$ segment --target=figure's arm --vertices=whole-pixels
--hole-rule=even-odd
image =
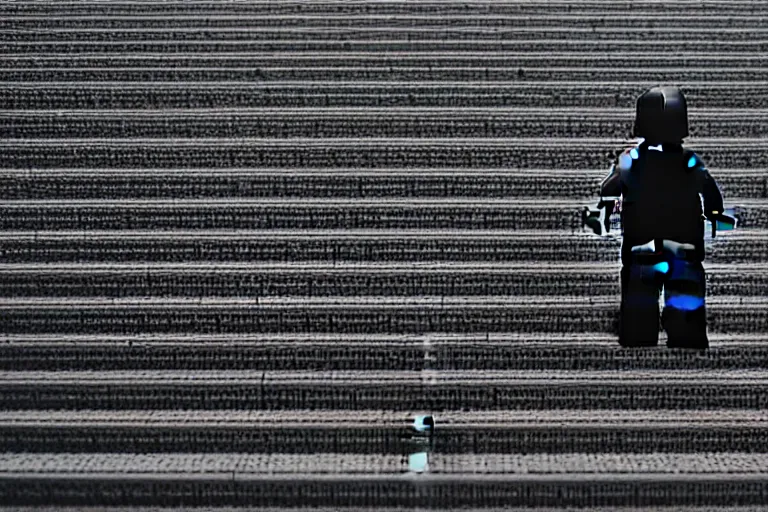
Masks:
[[[623,152],[613,164],[610,169],[609,173],[603,180],[600,187],[600,198],[596,209],[585,208],[582,214],[582,223],[592,229],[594,233],[602,236],[610,232],[610,216],[614,212],[622,193],[622,174],[630,168],[632,160],[630,156],[630,149]]]
[[[723,229],[733,229],[737,223],[735,218],[725,214],[724,210],[723,197],[721,190],[716,181],[711,175],[706,167],[697,155],[693,154],[689,161],[689,167],[694,167],[694,171],[697,172],[700,182],[700,188],[703,199],[704,207],[704,215],[711,222],[712,228],[712,237],[716,237],[716,231],[719,227]]]
[[[601,185],[600,191],[601,201],[608,199],[618,198],[621,193],[621,174],[617,165],[613,164],[608,175],[604,179]]]
[[[709,219],[714,221],[713,217],[719,214],[722,214],[724,209],[722,193],[717,183],[706,168],[704,167],[699,171],[701,178],[701,189],[704,202],[704,214]]]
[[[611,214],[615,212],[616,206],[621,197],[622,191],[622,174],[629,171],[632,165],[631,149],[627,149],[619,155],[615,162],[611,166],[609,174],[605,177],[601,185],[600,194],[601,198],[597,208],[605,208],[605,216],[604,221],[606,232],[609,231]]]

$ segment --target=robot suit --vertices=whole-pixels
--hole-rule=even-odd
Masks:
[[[689,135],[686,99],[677,87],[654,87],[642,94],[637,101],[634,135],[643,139],[639,145],[623,152],[617,159],[601,185],[601,204],[607,208],[606,220],[621,196],[621,218],[623,229],[619,342],[624,347],[657,346],[659,330],[659,295],[663,286],[665,304],[660,320],[668,336],[667,347],[705,349],[709,347],[705,304],[704,239],[704,216],[714,223],[723,216],[723,199],[720,189],[700,158],[693,152],[682,146],[683,138]]]

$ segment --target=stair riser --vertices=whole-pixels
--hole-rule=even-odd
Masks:
[[[57,71],[49,70],[0,71],[0,81],[8,83],[19,82],[50,81],[74,82],[99,81],[227,81],[359,81],[373,80],[378,81],[537,81],[543,80],[562,81],[599,81],[605,78],[605,70],[578,69],[571,71],[562,71],[510,68],[505,67],[493,68],[483,67],[481,63],[474,69],[445,69],[424,67],[408,69],[384,67],[356,69],[313,69],[309,67],[279,68],[260,68],[241,70],[224,70],[208,69],[197,71],[157,67],[144,70],[106,70],[88,71],[66,70]],[[682,81],[768,81],[768,68],[744,68],[737,70],[716,68],[696,70],[695,69],[664,69],[631,69],[622,71],[622,76],[631,81],[653,80],[661,82]]]
[[[180,427],[110,426],[0,427],[0,449],[4,452],[61,452],[84,453],[109,452],[138,453],[279,453],[304,454],[309,453],[400,454],[404,455],[425,449],[428,444],[411,441],[405,428],[352,428],[336,425],[328,428],[284,428],[276,429],[253,427]],[[581,427],[577,426],[560,427],[554,432],[543,427],[535,428],[518,427],[483,429],[473,427],[441,429],[428,448],[439,454],[504,453],[687,453],[732,451],[754,453],[764,453],[768,445],[768,428],[734,427],[687,427],[682,425],[676,428],[652,426]]]
[[[314,198],[465,197],[490,198],[571,197],[575,198],[596,197],[600,180],[609,173],[606,165],[605,170],[597,173],[586,172],[580,176],[536,173],[502,176],[483,175],[481,171],[469,172],[462,176],[452,176],[448,171],[441,175],[425,176],[414,170],[411,176],[389,176],[385,170],[379,170],[380,176],[322,173],[289,176],[255,169],[248,173],[227,176],[226,170],[217,174],[199,176],[192,171],[154,176],[131,175],[129,171],[118,171],[96,175],[68,171],[67,175],[46,174],[26,175],[21,171],[0,171],[0,195],[9,200],[27,199],[188,198],[284,198],[299,197]],[[725,194],[735,197],[768,197],[768,177],[756,175],[732,175],[726,172],[714,172]]]
[[[491,117],[474,114],[440,116],[440,114],[409,113],[399,116],[370,114],[370,119],[355,117],[348,119],[335,116],[311,115],[281,118],[278,114],[266,119],[257,114],[227,115],[212,113],[193,116],[181,116],[171,113],[161,116],[138,117],[131,114],[103,115],[65,115],[41,113],[32,115],[26,113],[22,115],[5,114],[1,116],[6,138],[98,138],[165,137],[198,138],[212,137],[303,138],[354,138],[364,133],[366,137],[417,138],[526,137],[550,137],[567,138],[576,134],[580,137],[625,137],[631,134],[633,115],[628,113],[625,118],[603,117],[598,113],[586,118],[584,113],[555,115],[542,119],[535,119],[536,114],[522,113]],[[744,115],[744,119],[700,118],[690,116],[691,135],[697,137],[733,137],[768,138],[768,118]]]
[[[202,297],[208,296],[229,297],[303,296],[308,297],[337,296],[483,296],[564,295],[588,297],[593,296],[616,295],[620,293],[618,270],[611,267],[603,273],[552,269],[549,273],[517,271],[485,273],[480,269],[472,273],[447,270],[439,273],[427,271],[390,272],[382,274],[374,270],[344,274],[337,272],[270,272],[260,273],[245,269],[238,271],[203,271],[145,270],[140,272],[65,270],[58,273],[18,270],[0,270],[0,297],[145,297],[149,296]],[[747,270],[726,272],[707,271],[707,295],[768,296],[768,272]]]
[[[148,230],[209,229],[411,229],[497,229],[510,230],[521,229],[578,230],[581,225],[581,206],[575,203],[567,206],[533,207],[528,205],[494,206],[483,205],[414,207],[406,204],[395,206],[361,206],[351,205],[329,206],[272,206],[225,204],[213,206],[109,206],[0,206],[0,230],[77,230],[84,229],[107,230],[125,229]],[[743,214],[742,227],[768,227],[768,206],[764,208],[751,209]],[[747,225],[756,216],[759,220]]]
[[[24,51],[0,57],[0,71],[6,73],[17,72],[85,71],[90,70],[96,74],[100,70],[137,70],[141,68],[195,68],[212,71],[223,68],[242,71],[256,69],[285,68],[300,69],[310,67],[356,69],[360,71],[379,69],[396,70],[400,68],[475,68],[478,73],[488,68],[516,70],[523,67],[526,72],[546,71],[550,68],[581,68],[585,73],[592,68],[626,66],[628,56],[632,65],[624,73],[643,68],[653,68],[658,71],[703,68],[711,68],[715,74],[727,70],[734,71],[739,68],[763,68],[768,66],[768,57],[755,52],[753,47],[746,53],[725,52],[715,56],[699,50],[683,57],[678,54],[669,55],[662,61],[650,54],[652,50],[646,49],[645,53],[629,52],[625,55],[605,53],[570,52],[548,55],[531,55],[529,50],[518,55],[506,55],[497,49],[491,52],[471,54],[467,51],[444,53],[429,48],[424,55],[377,53],[373,55],[366,55],[358,50],[344,50],[341,55],[319,52],[315,55],[306,55],[296,51],[286,51],[284,55],[243,54],[207,55],[180,55],[173,53],[158,55],[106,55],[98,53],[87,55],[28,55]],[[68,25],[74,22],[67,20]]]
[[[637,51],[638,41],[620,39],[604,40],[594,39],[568,39],[564,36],[550,39],[520,40],[503,40],[489,37],[487,33],[477,32],[471,40],[461,33],[458,38],[450,40],[437,40],[428,35],[416,39],[412,33],[397,33],[382,35],[372,32],[360,39],[343,41],[318,37],[305,33],[295,33],[293,39],[285,39],[290,36],[275,33],[275,38],[268,40],[231,40],[227,37],[211,40],[187,40],[183,34],[171,34],[161,40],[88,41],[61,41],[54,39],[30,41],[19,40],[5,41],[6,48],[13,53],[33,53],[49,55],[60,53],[77,54],[97,52],[101,55],[122,56],[133,53],[163,53],[168,52],[204,54],[211,53],[306,52],[384,52],[388,51],[411,52],[425,51],[436,52],[542,52],[556,54],[575,52],[587,52],[597,55]],[[644,41],[645,50],[662,52],[674,58],[674,52],[697,53],[737,53],[752,52],[756,55],[768,52],[768,43],[761,41],[729,40],[727,35],[710,34],[714,39],[682,39],[674,41]]]
[[[298,30],[325,29],[325,33],[344,28],[353,30],[389,28],[394,31],[406,29],[438,30],[475,29],[479,32],[493,28],[512,30],[518,28],[561,31],[566,27],[573,30],[606,29],[618,30],[628,28],[626,20],[618,16],[606,16],[605,11],[582,9],[570,17],[566,12],[548,13],[537,10],[522,15],[509,9],[493,11],[484,9],[460,12],[456,8],[438,9],[421,13],[413,9],[398,12],[389,7],[378,13],[354,11],[332,17],[333,12],[322,11],[322,15],[306,16],[305,12],[290,14],[243,13],[239,16],[227,11],[223,16],[195,16],[195,12],[174,11],[174,15],[158,15],[135,18],[130,16],[117,17],[111,12],[89,17],[63,16],[22,18],[11,16],[3,17],[0,29],[35,31],[45,30],[58,36],[67,34],[66,29],[97,31],[135,31],[164,29],[170,33],[191,28],[223,32],[247,29],[256,30],[294,29]],[[665,9],[662,16],[650,9],[643,13],[634,13],[631,29],[644,28],[661,32],[670,28],[689,28],[694,32],[698,29],[730,29],[736,26],[743,28],[763,29],[768,9],[762,8],[752,15],[735,12],[703,17],[701,13],[675,16]]]
[[[513,41],[570,38],[576,46],[579,40],[613,40],[620,38],[640,44],[650,39],[657,41],[675,41],[680,40],[697,41],[702,39],[741,42],[754,41],[757,30],[764,29],[765,18],[757,17],[753,20],[722,20],[728,24],[749,22],[762,24],[759,29],[735,31],[722,27],[701,27],[709,23],[718,23],[717,17],[696,21],[698,26],[687,29],[674,25],[686,19],[685,15],[666,20],[656,28],[628,27],[622,13],[611,18],[624,25],[594,29],[586,27],[527,26],[504,29],[504,25],[510,22],[508,18],[489,19],[480,16],[470,20],[464,16],[448,21],[454,25],[441,24],[438,17],[432,18],[439,23],[426,23],[422,20],[400,23],[388,23],[382,28],[383,19],[372,19],[367,23],[353,22],[326,27],[307,27],[303,25],[304,20],[294,20],[294,26],[228,28],[184,27],[170,28],[162,27],[133,31],[124,29],[112,31],[102,28],[87,28],[73,31],[45,28],[18,33],[11,30],[0,32],[0,42],[39,42],[43,41],[70,42],[91,42],[134,41],[139,38],[144,41],[165,41],[170,40],[201,41],[267,41],[304,39],[339,41],[341,37],[351,40],[386,40],[430,37],[441,40],[468,40]],[[645,15],[645,19],[654,20],[653,16]]]
[[[161,175],[131,175],[131,171],[97,174],[68,171],[68,175],[44,174],[27,175],[24,171],[0,171],[0,195],[8,200],[31,199],[140,199],[265,198],[390,198],[419,197],[442,198],[455,197],[488,198],[540,198],[577,199],[597,197],[600,181],[609,173],[607,164],[604,171],[594,172],[586,171],[580,176],[553,171],[549,173],[531,171],[526,174],[490,176],[478,171],[461,176],[452,176],[449,172],[432,176],[419,176],[419,171],[413,171],[413,176],[393,176],[380,169],[380,176],[339,174],[286,176],[266,170],[227,176],[226,172],[201,176],[193,171]],[[768,199],[768,174],[740,174],[736,171],[711,170],[728,204],[733,198]]]
[[[319,15],[331,16],[371,14],[376,15],[428,16],[436,18],[468,14],[468,6],[475,15],[514,16],[550,16],[556,20],[569,15],[588,16],[592,14],[603,15],[605,19],[589,19],[593,22],[608,23],[617,18],[606,15],[614,13],[622,15],[631,10],[637,16],[652,13],[658,16],[657,11],[629,0],[621,0],[609,3],[598,1],[551,3],[543,0],[519,3],[513,2],[454,4],[444,2],[426,1],[415,3],[384,1],[373,3],[348,2],[296,3],[277,3],[264,0],[240,3],[224,4],[213,2],[186,2],[178,0],[174,2],[150,3],[123,2],[105,3],[91,1],[80,3],[49,4],[45,3],[13,3],[2,6],[0,12],[4,15],[56,15],[108,17],[129,16],[192,16],[199,22],[219,16],[234,17],[277,15],[284,16]],[[696,10],[697,15],[711,15],[714,22],[729,15],[764,15],[765,9],[762,4],[750,2],[733,2],[721,1],[697,5]],[[687,14],[679,21],[683,24],[690,23],[691,10],[688,3],[665,5],[664,17]],[[61,18],[51,18],[52,22],[61,22]]]
[[[211,206],[203,205],[114,205],[28,206],[22,205],[0,206],[0,230],[40,231],[49,230],[248,230],[298,230],[303,229],[326,230],[367,229],[480,230],[554,230],[572,232],[582,231],[582,211],[589,198],[581,203],[547,205],[546,200],[536,205],[512,203],[504,206],[482,204],[437,206],[385,205],[340,205],[336,206],[270,205],[257,205],[241,206],[236,203]],[[768,203],[736,207],[739,228],[768,230]]]
[[[235,381],[218,384],[153,384],[119,383],[97,384],[53,384],[42,382],[34,384],[16,384],[0,383],[0,407],[11,410],[71,410],[78,409],[123,410],[141,409],[154,410],[216,410],[233,409],[256,410],[325,409],[352,411],[363,409],[397,411],[420,410],[507,410],[592,409],[612,410],[675,409],[688,410],[730,408],[765,409],[768,405],[768,384],[764,382],[735,384],[683,382],[593,382],[585,383],[561,383],[554,381],[542,384],[509,381],[492,384],[415,384],[404,382],[395,384],[361,383],[320,385],[318,381],[301,384],[239,384]]]
[[[618,304],[591,305],[586,299],[582,308],[574,309],[572,305],[553,305],[547,308],[514,306],[498,307],[417,306],[383,307],[371,306],[354,308],[350,306],[310,307],[262,307],[255,305],[214,307],[188,306],[168,308],[161,306],[127,306],[114,308],[37,306],[25,308],[2,306],[3,324],[0,328],[3,334],[49,334],[68,333],[89,334],[188,333],[211,334],[276,333],[398,334],[422,334],[434,332],[472,333],[505,332],[532,333],[617,333]],[[707,309],[709,332],[736,333],[768,333],[768,309],[761,307],[724,308],[710,305]]]
[[[646,480],[609,482],[585,479],[575,482],[564,477],[562,481],[543,479],[539,482],[513,479],[497,480],[484,480],[482,476],[469,479],[461,477],[419,485],[419,479],[394,477],[369,480],[356,479],[352,476],[339,480],[315,480],[286,476],[267,480],[235,479],[231,473],[217,478],[203,476],[190,480],[167,478],[126,479],[93,477],[49,480],[39,478],[5,477],[0,481],[0,501],[6,505],[123,506],[264,506],[297,507],[311,503],[315,506],[351,507],[360,510],[364,507],[417,507],[447,509],[455,507],[527,507],[664,506],[695,506],[763,505],[768,491],[768,480],[756,479],[742,481],[734,478],[721,482],[716,475],[706,480],[665,480],[663,475],[651,481]]]
[[[585,301],[583,309],[574,311],[571,306],[532,309],[496,307],[478,308],[405,306],[394,308],[372,306],[350,311],[344,306],[326,309],[286,308],[263,309],[256,305],[232,306],[212,309],[194,306],[171,308],[157,306],[110,308],[88,307],[32,307],[26,308],[0,307],[3,320],[0,330],[3,334],[79,333],[83,334],[184,333],[287,333],[291,332],[369,334],[377,333],[400,334],[421,334],[431,332],[481,333],[492,332],[615,332],[618,306],[591,306]],[[733,329],[737,332],[768,332],[767,312],[744,309],[740,311],[710,312],[711,330]]]
[[[0,84],[0,104],[6,109],[38,109],[43,108],[68,109],[145,108],[213,108],[264,107],[283,108],[328,107],[533,107],[560,108],[566,107],[633,108],[639,93],[656,83],[645,80],[640,83],[624,83],[536,84],[477,84],[473,85],[451,84],[428,85],[418,84],[330,84],[326,83],[302,85],[290,84],[190,84],[170,85],[162,83],[118,84],[15,85]],[[709,84],[705,83],[684,84],[686,97],[690,97],[689,108],[728,108],[761,109],[768,108],[768,83],[757,82],[748,84],[728,83]]]
[[[768,349],[759,346],[747,347],[740,345],[728,349],[726,341],[718,342],[717,349],[705,353],[667,350],[661,340],[658,350],[620,350],[617,340],[609,346],[594,348],[569,347],[577,341],[565,340],[546,348],[515,345],[488,347],[477,346],[453,347],[428,346],[418,341],[410,346],[388,346],[360,343],[337,347],[308,346],[297,341],[274,347],[222,347],[186,346],[181,343],[170,346],[129,346],[95,347],[84,344],[61,347],[1,345],[0,350],[0,371],[66,371],[173,370],[201,371],[218,370],[293,371],[392,370],[417,371],[425,369],[438,370],[570,370],[593,371],[644,370],[720,370],[768,368]]]
[[[185,262],[190,260],[232,262],[286,262],[307,261],[330,262],[430,262],[441,261],[464,262],[525,262],[530,260],[560,262],[603,262],[616,263],[619,258],[620,241],[615,240],[603,240],[591,237],[551,239],[521,239],[477,237],[430,239],[426,237],[419,239],[408,238],[376,240],[362,236],[357,239],[336,239],[310,238],[280,239],[256,236],[233,239],[212,236],[206,239],[158,237],[147,240],[132,240],[128,234],[121,237],[102,237],[85,234],[78,236],[46,237],[40,235],[34,236],[4,237],[0,250],[0,263],[88,262]],[[768,246],[762,238],[753,240],[718,238],[707,249],[707,261],[714,263],[755,263],[768,261]]]
[[[585,147],[579,151],[568,148],[548,148],[543,144],[511,142],[508,146],[488,145],[483,142],[457,142],[449,144],[423,142],[392,142],[388,144],[374,145],[351,141],[345,144],[331,143],[313,145],[297,142],[292,145],[278,145],[267,142],[244,142],[235,139],[227,142],[194,141],[190,143],[103,141],[76,143],[58,140],[33,143],[6,141],[0,144],[0,151],[5,155],[4,165],[11,168],[91,168],[105,167],[129,169],[138,168],[167,168],[300,167],[358,167],[367,169],[385,167],[432,167],[501,168],[564,169],[593,169],[605,167],[622,145],[608,142],[602,145]],[[745,145],[741,147],[726,143],[719,149],[702,148],[696,152],[712,167],[747,168],[768,167],[768,152]]]

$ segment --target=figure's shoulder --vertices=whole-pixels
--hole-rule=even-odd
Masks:
[[[704,163],[700,156],[690,149],[684,148],[683,151],[683,159],[687,168],[692,171],[699,170],[705,170],[706,168]]]
[[[635,146],[626,149],[618,156],[616,164],[617,168],[621,171],[629,171],[634,163],[638,159],[640,155],[639,150],[639,146]]]

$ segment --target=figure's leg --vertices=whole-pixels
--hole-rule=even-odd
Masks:
[[[619,344],[626,347],[645,347],[658,345],[659,323],[659,296],[660,282],[653,267],[649,265],[632,264],[623,266],[621,272],[621,295]]]
[[[706,319],[705,296],[706,291],[705,274],[702,263],[676,259],[671,262],[670,271],[666,277],[664,287],[665,306],[662,315],[662,323],[668,336],[667,347],[674,348],[706,349],[709,345],[706,329]]]

